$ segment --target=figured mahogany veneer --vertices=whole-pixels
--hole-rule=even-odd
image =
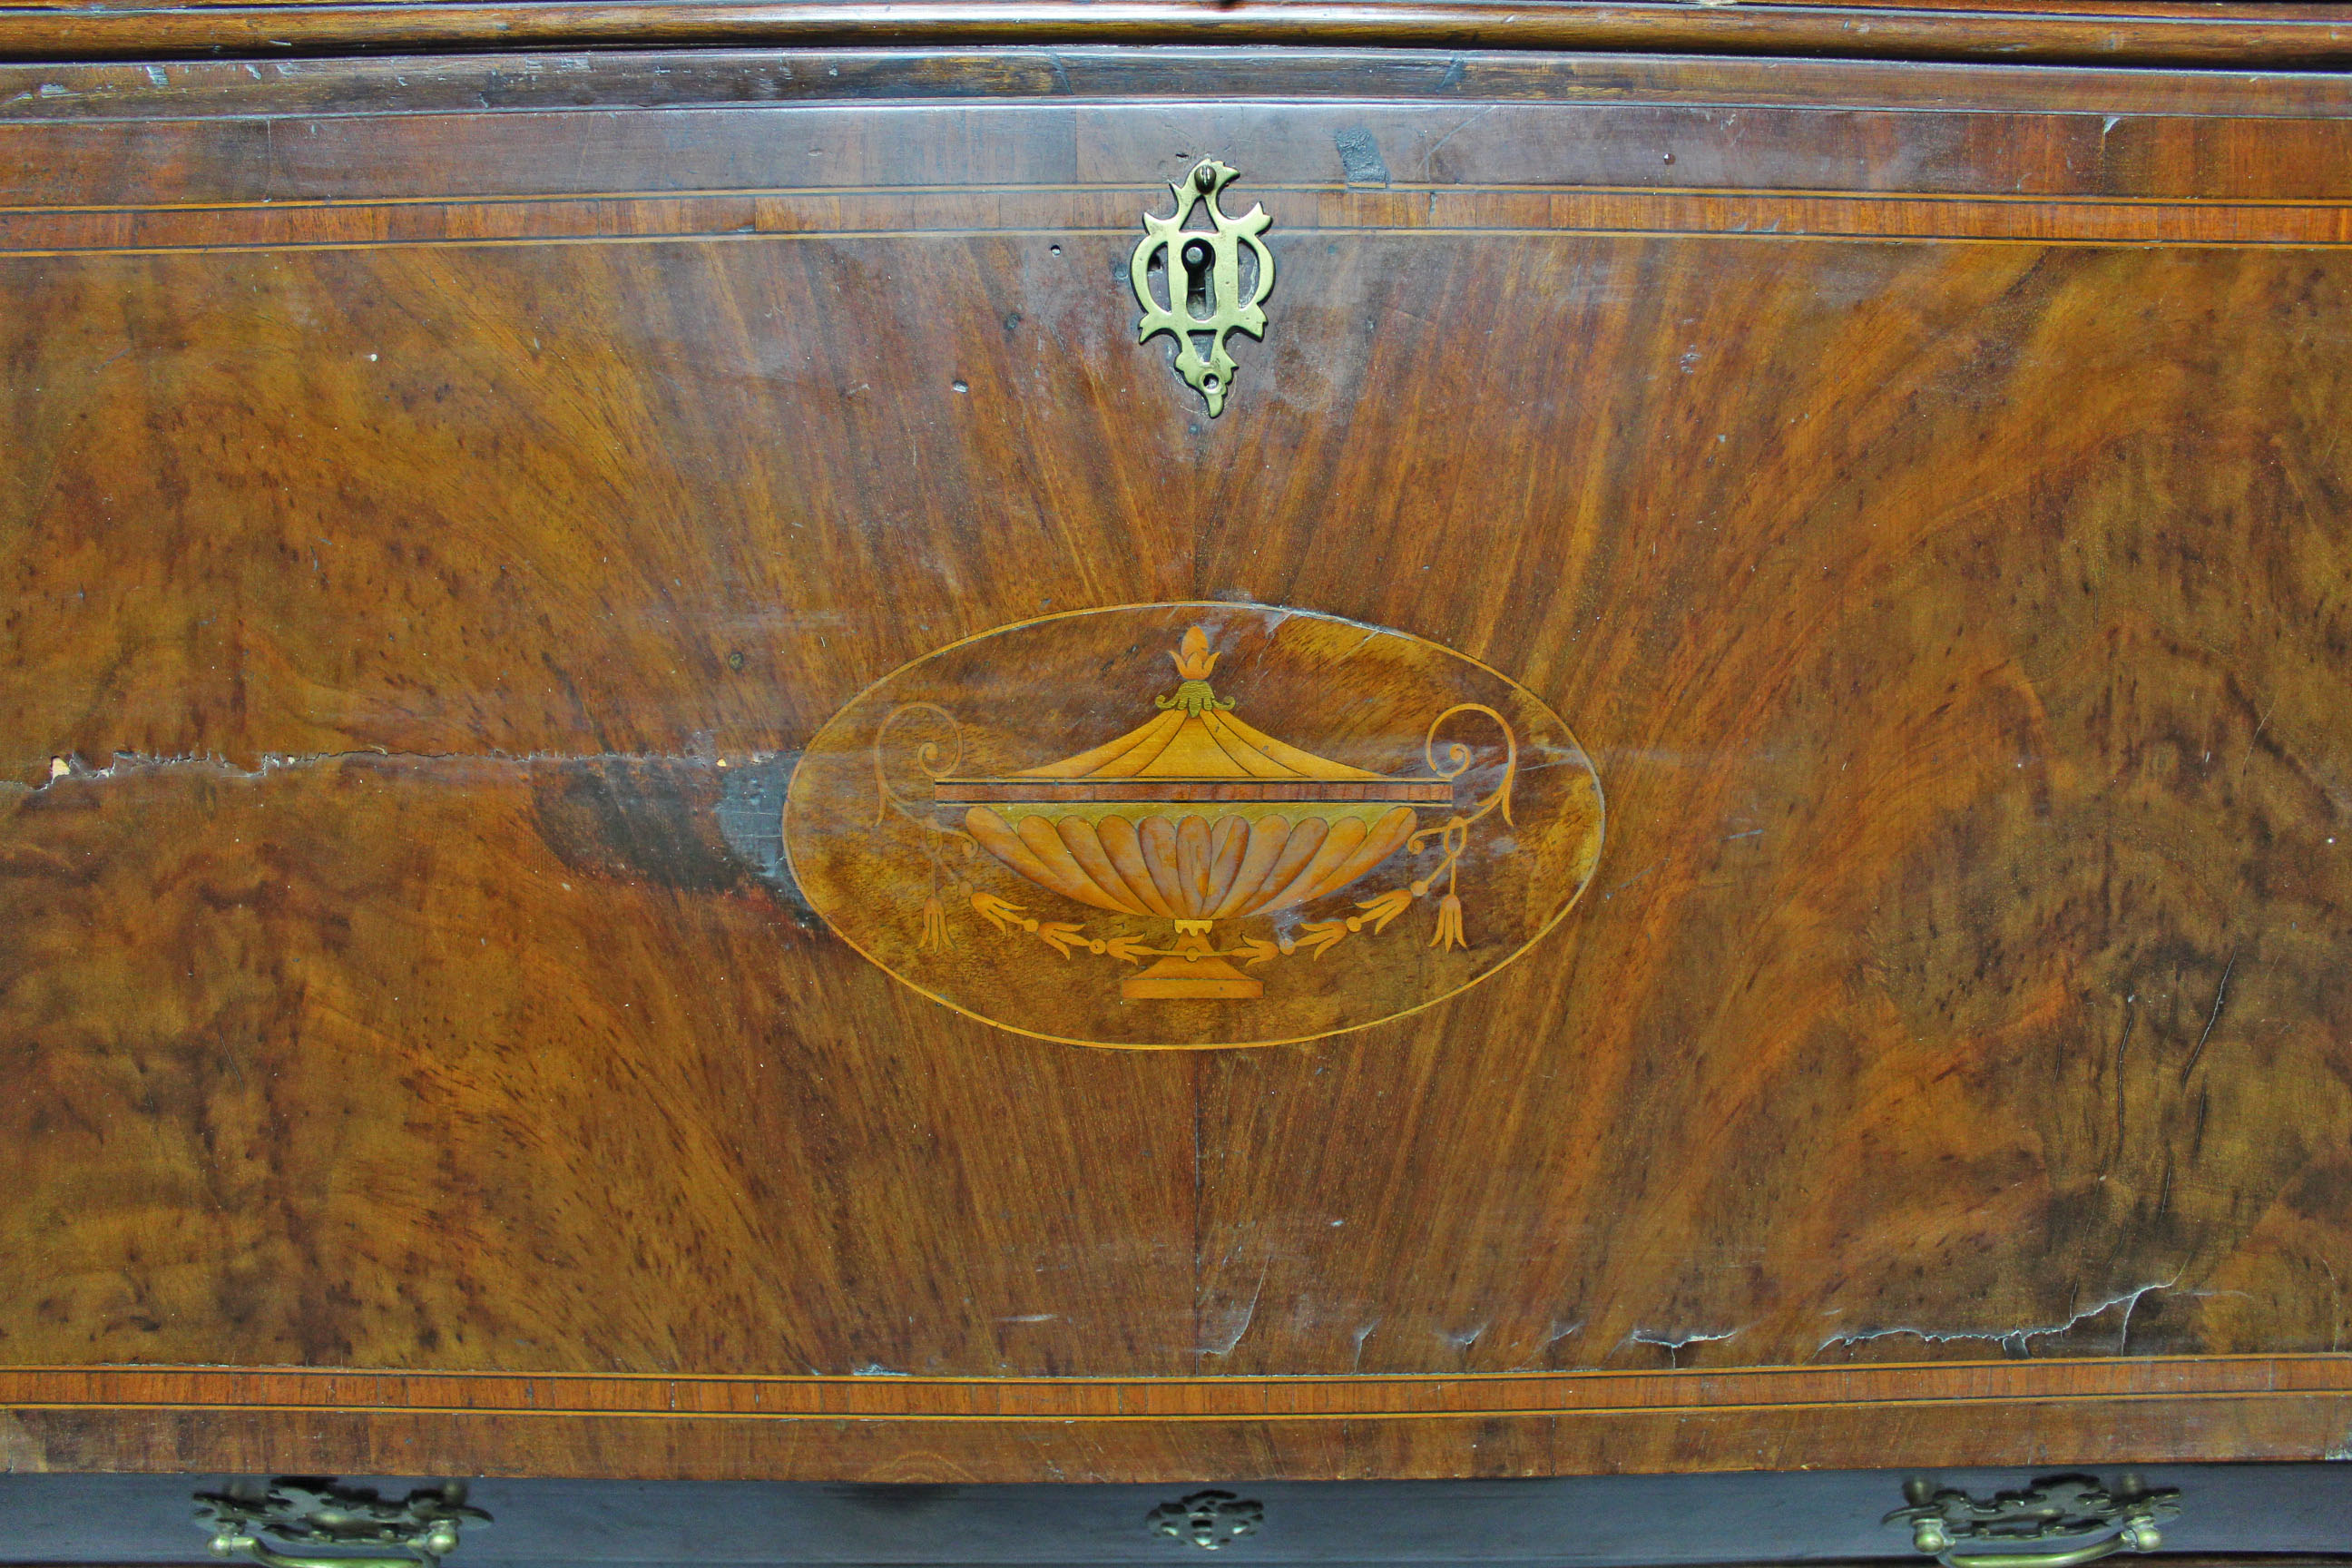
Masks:
[[[1068,47],[7,66],[0,79],[0,1464],[22,1468],[973,1479],[1469,1475],[2330,1457],[2352,1431],[2352,1004],[2342,983],[2352,931],[2352,79],[1523,54]],[[780,814],[795,760],[872,682],[957,639],[1073,609],[1200,603],[1312,609],[1475,658],[1570,722],[1608,795],[1607,843],[1573,916],[1475,989],[1343,1036],[1274,1049],[1110,1053],[994,1029],[895,981],[818,918],[784,864]],[[1281,279],[1220,418],[1137,342],[1127,257],[1170,182],[1213,153],[1268,210]],[[260,26],[225,6],[173,13],[132,45],[129,12],[8,12],[0,31],[86,52]],[[1035,762],[1139,723],[1120,643],[1065,693]],[[2306,52],[2326,7],[2226,24]],[[1299,743],[1370,757],[1335,700]],[[367,7],[389,44],[439,8]],[[1040,946],[1022,984],[1079,972]]]

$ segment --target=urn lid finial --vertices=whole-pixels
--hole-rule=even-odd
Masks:
[[[1209,650],[1207,632],[1196,625],[1185,633],[1179,649],[1170,654],[1180,674],[1185,680],[1205,680],[1210,677],[1219,656]]]

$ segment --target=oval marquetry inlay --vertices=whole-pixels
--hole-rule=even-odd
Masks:
[[[802,890],[836,934],[895,977],[944,1005],[1013,1032],[1073,1043],[1140,1048],[1238,1047],[1297,1041],[1369,1026],[1437,1003],[1518,956],[1567,912],[1593,874],[1604,814],[1595,771],[1564,721],[1506,676],[1423,638],[1307,611],[1223,603],[1160,605],[1073,613],[1001,628],[927,655],[873,685],[824,726],[797,765],[784,806],[784,846]]]

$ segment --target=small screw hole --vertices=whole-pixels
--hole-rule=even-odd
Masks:
[[[1062,247],[1058,245],[1053,245],[1049,247],[1049,254],[1059,257],[1062,253]]]

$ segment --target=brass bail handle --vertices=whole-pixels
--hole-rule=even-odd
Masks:
[[[330,1479],[284,1478],[272,1482],[265,1493],[197,1494],[196,1523],[213,1533],[207,1549],[215,1558],[240,1559],[269,1568],[436,1568],[458,1547],[464,1524],[488,1525],[489,1515],[466,1505],[462,1482],[418,1489],[399,1500],[383,1499],[372,1489],[341,1485]]]
[[[1914,1548],[1948,1568],[2072,1568],[2118,1553],[2155,1552],[2164,1544],[2158,1522],[2179,1516],[2177,1489],[2147,1488],[2133,1477],[2124,1477],[2112,1489],[2085,1476],[2062,1476],[2037,1480],[2029,1488],[1983,1500],[1916,1478],[1905,1484],[1907,1506],[1886,1516],[1885,1523],[1910,1526]]]
[[[278,1552],[254,1535],[246,1533],[226,1533],[215,1536],[208,1548],[215,1557],[237,1557],[272,1568],[415,1568],[418,1564],[433,1568],[459,1544],[458,1532],[455,1526],[443,1525],[409,1544],[406,1555],[377,1556],[349,1554],[295,1554]]]

